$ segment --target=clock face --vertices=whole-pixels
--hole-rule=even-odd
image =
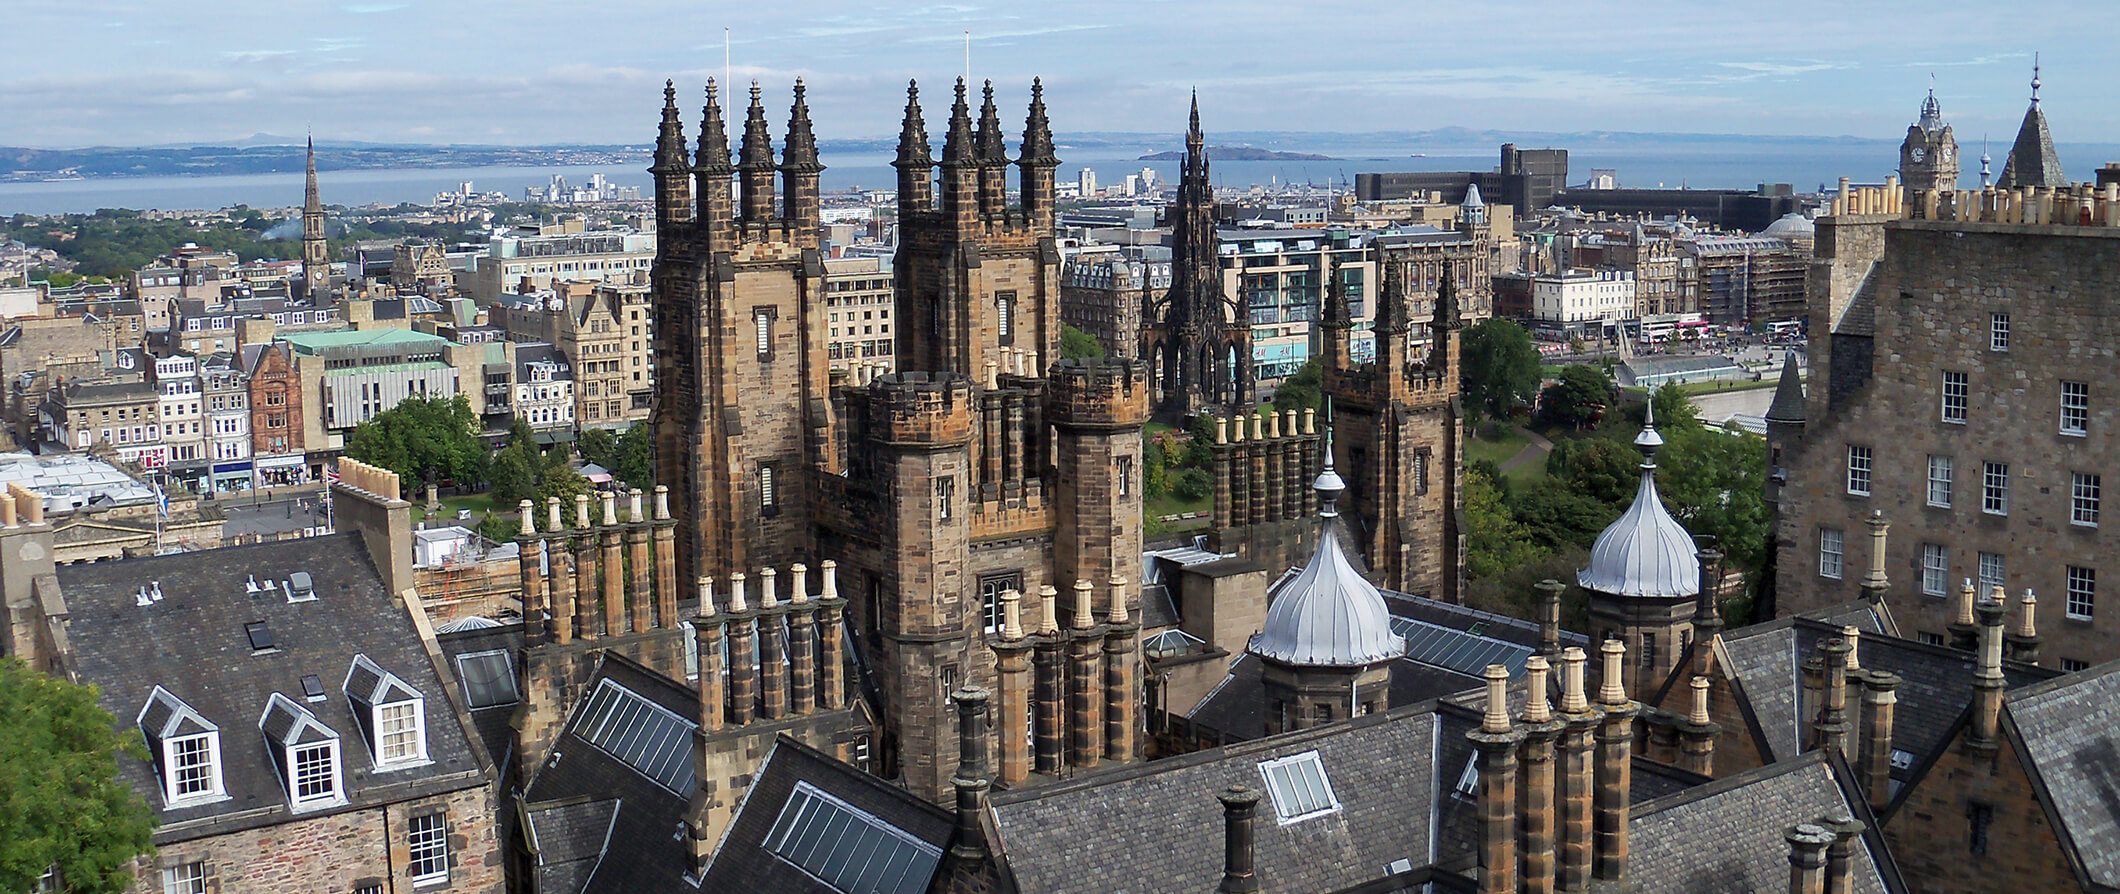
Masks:
[[[1910,159],[1917,164],[1925,160],[1926,155],[1926,151],[1924,147],[1917,146],[1910,149]]]
[[[1954,154],[1954,150],[1947,146],[1940,149],[1939,158],[1946,163],[1952,161]]]

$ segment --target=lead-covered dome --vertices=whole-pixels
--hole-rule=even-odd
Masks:
[[[1653,456],[1664,443],[1654,427],[1652,406],[1644,428],[1633,443],[1644,454],[1639,488],[1631,506],[1599,535],[1592,548],[1589,565],[1578,573],[1578,584],[1585,589],[1620,596],[1677,598],[1698,595],[1700,570],[1692,535],[1665,510],[1655,487]]]
[[[1389,611],[1378,589],[1354,569],[1339,543],[1335,502],[1346,487],[1332,467],[1328,446],[1324,470],[1315,485],[1321,499],[1319,541],[1313,557],[1303,570],[1274,593],[1262,631],[1250,637],[1249,652],[1289,665],[1346,667],[1367,665],[1404,656],[1405,640],[1392,631]]]

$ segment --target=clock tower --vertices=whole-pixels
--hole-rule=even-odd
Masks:
[[[1907,204],[1912,207],[1917,190],[1952,190],[1957,188],[1959,172],[1957,149],[1951,126],[1943,120],[1932,87],[1922,106],[1919,121],[1910,126],[1901,148],[1899,171]]]

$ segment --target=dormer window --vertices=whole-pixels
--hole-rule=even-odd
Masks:
[[[420,693],[396,675],[383,669],[364,655],[356,655],[344,687],[357,721],[361,724],[377,770],[389,770],[428,763],[424,731],[424,698]]]
[[[216,800],[224,796],[218,727],[164,688],[156,686],[136,721],[156,760],[166,806],[176,807]]]
[[[259,722],[261,730],[267,738],[272,756],[288,793],[290,807],[297,812],[342,804],[345,800],[338,733],[325,725],[304,705],[275,692]]]

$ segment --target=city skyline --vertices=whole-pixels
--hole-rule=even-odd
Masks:
[[[707,77],[761,81],[773,117],[784,117],[789,84],[804,77],[821,137],[859,139],[893,134],[908,77],[921,80],[926,105],[946,107],[950,82],[965,71],[965,32],[971,33],[970,73],[1019,101],[1033,75],[1045,78],[1057,132],[1173,131],[1193,87],[1211,131],[1405,132],[1443,128],[1894,137],[1904,130],[1933,74],[1939,99],[1963,140],[2008,141],[2028,99],[2033,53],[2041,53],[2044,101],[2062,142],[2120,141],[2120,115],[2094,99],[2117,65],[2098,45],[2102,4],[2059,0],[2011,17],[2006,44],[1997,42],[1992,6],[1948,2],[1861,9],[1806,1],[1763,9],[1529,4],[1508,9],[1367,7],[1328,17],[1187,3],[1074,5],[1060,18],[1017,4],[942,4],[856,14],[819,2],[712,11],[664,0],[604,4],[587,20],[582,7],[538,4],[493,11],[430,0],[214,4],[214,15],[125,0],[15,11],[20,34],[78,35],[85,39],[18,42],[16,74],[0,76],[0,144],[52,148],[226,141],[309,128],[321,139],[401,143],[644,143],[666,77],[694,107]],[[723,68],[723,28],[729,29],[729,67]],[[1387,37],[1350,42],[1350,32]]]

